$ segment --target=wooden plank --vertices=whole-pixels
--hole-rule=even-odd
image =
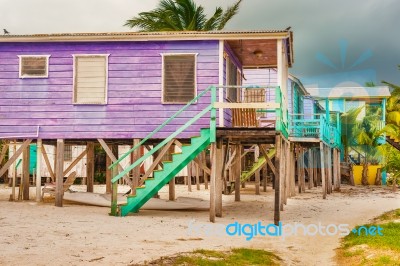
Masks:
[[[328,194],[331,194],[332,192],[332,150],[328,145],[326,150],[327,154],[327,162],[328,166],[327,169],[328,173],[327,177],[328,181],[327,184]]]
[[[196,189],[199,190],[200,190],[200,169],[198,164],[197,163],[195,167],[196,173]]]
[[[106,193],[112,193],[111,175],[111,169],[107,168],[112,164],[112,162],[109,156],[107,154],[106,159]],[[113,145],[111,144],[107,146],[111,151],[113,149]]]
[[[9,160],[6,162],[0,170],[0,176],[1,176],[7,171],[11,164],[15,163],[14,162],[29,145],[31,143],[32,139],[26,139],[22,144]]]
[[[338,180],[337,185],[338,185],[337,187],[338,191],[340,191],[341,181],[341,174],[340,159],[340,151],[338,148],[337,153],[337,176]]]
[[[323,199],[326,199],[326,190],[325,167],[325,150],[324,146],[325,146],[323,142],[321,140],[320,145],[320,156],[321,168],[320,166],[321,171],[322,189],[323,195]]]
[[[144,182],[151,174],[159,164],[166,153],[169,152],[170,148],[175,141],[174,139],[173,139],[164,146],[160,152],[158,152],[157,156],[153,161],[152,165],[147,169],[145,173],[142,177],[142,179],[139,185],[143,185]]]
[[[87,153],[87,149],[86,149],[76,158],[75,159],[63,172],[63,176],[67,176],[69,173],[78,163]]]
[[[55,182],[56,180],[56,178],[51,165],[49,159],[44,145],[42,145],[41,149],[44,160],[48,171],[52,180],[52,182]]]
[[[263,188],[263,192],[267,192],[267,185],[268,171],[268,167],[267,163],[264,167],[263,173],[262,184]]]
[[[62,207],[63,205],[63,196],[64,192],[63,187],[63,179],[64,153],[64,140],[62,139],[57,139],[56,158],[55,170],[56,178],[56,185],[55,206],[58,207]]]
[[[241,156],[242,151],[242,147],[239,143],[238,145],[235,145],[236,155],[237,158],[235,164],[232,166],[234,166],[235,184],[235,201],[239,202],[240,200],[240,191],[241,183],[240,176],[242,171],[241,168],[241,162],[242,154]]]
[[[260,169],[258,169],[255,173],[255,193],[256,195],[260,195]],[[255,158],[255,162],[258,161],[260,153],[259,150],[260,150],[259,146],[256,146],[254,153]]]
[[[169,199],[170,201],[174,201],[176,197],[175,194],[175,177],[171,179],[169,183]]]
[[[86,166],[87,180],[87,192],[93,192],[94,187],[94,142],[91,142],[91,141],[87,143],[87,162]]]
[[[209,216],[210,222],[215,222],[216,212],[216,186],[217,168],[216,147],[216,143],[212,143],[211,146],[211,167],[210,188],[210,207]]]
[[[29,200],[29,196],[30,178],[30,147],[29,145],[24,149],[23,153],[22,162],[22,177],[21,182],[22,186],[22,199],[25,200]]]
[[[223,162],[224,154],[221,140],[219,140],[217,144],[216,153],[215,158],[216,156],[216,166],[215,164],[216,170],[216,183],[215,187],[216,189],[215,193],[216,193],[215,197],[216,215],[218,217],[222,217],[222,192],[223,188],[222,181],[222,176]]]
[[[291,168],[290,162],[291,158],[290,153],[290,142],[286,141],[285,140],[286,145],[285,154],[285,181],[286,193],[285,191],[286,197],[286,201],[288,197],[289,198],[291,193],[290,188],[290,166]]]
[[[275,178],[274,183],[274,190],[275,188],[274,195],[274,225],[278,225],[280,221],[280,207],[281,203],[280,190],[280,172],[275,172],[274,174]],[[281,146],[281,136],[277,134],[275,140],[275,147],[276,151],[275,160],[275,167],[276,169],[280,169]]]
[[[283,208],[284,203],[285,205],[287,204],[286,185],[286,161],[287,163],[286,156],[286,143],[283,137],[281,138],[282,142],[281,149],[280,170],[279,168],[280,173],[280,177],[281,185],[280,183],[281,195],[281,203],[280,207],[281,211],[285,210]]]
[[[192,161],[188,163],[187,168],[188,175],[187,179],[188,191],[191,192],[192,192],[192,179],[193,161]]]
[[[276,175],[276,169],[274,165],[271,160],[272,159],[268,157],[268,154],[266,150],[263,145],[259,145],[260,149],[260,150],[265,158],[266,158],[267,163],[274,175]]]
[[[139,185],[140,179],[140,165],[131,170],[132,181],[131,188],[131,195],[136,195],[136,189]],[[133,163],[138,160],[141,157],[140,148],[139,146],[136,150],[131,153],[131,163]],[[141,140],[136,138],[134,139],[133,140],[133,147],[138,146]]]
[[[98,139],[98,141],[106,153],[108,158],[110,158],[113,163],[117,161],[118,151],[118,146],[115,155],[115,150],[112,148],[116,145],[112,145],[111,148],[109,147],[103,139]],[[124,174],[124,179],[128,185],[132,187],[132,182],[130,179],[128,174],[126,174],[125,176]],[[119,164],[118,165],[118,171],[120,172],[124,171],[123,167]]]

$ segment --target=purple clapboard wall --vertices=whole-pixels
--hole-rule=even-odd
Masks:
[[[21,136],[32,137],[36,135],[37,126],[40,126],[39,138],[47,139],[64,138],[143,138],[184,105],[161,104],[162,53],[197,53],[197,93],[201,92],[209,86],[218,83],[218,41],[172,41],[138,42],[108,42],[0,43],[0,138]],[[110,54],[108,68],[108,105],[73,105],[73,54]],[[19,62],[18,55],[41,55],[49,55],[49,78],[19,79]],[[173,132],[210,103],[210,95],[206,96],[171,124],[154,137],[163,138]],[[186,131],[181,137],[189,137],[198,134],[201,127],[209,127],[209,114]]]

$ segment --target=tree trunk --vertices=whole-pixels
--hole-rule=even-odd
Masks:
[[[381,185],[382,176],[381,175],[381,168],[379,168],[378,167],[376,176],[375,181],[375,185],[379,186],[380,185]]]

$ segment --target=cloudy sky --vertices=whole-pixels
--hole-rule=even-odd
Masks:
[[[362,83],[366,81],[373,81],[379,85],[381,80],[385,80],[400,84],[400,71],[397,67],[400,63],[400,21],[398,15],[400,8],[400,0],[282,0],[243,0],[239,14],[225,28],[230,30],[269,29],[284,29],[290,25],[294,33],[295,63],[290,71],[302,79],[303,83],[308,84],[318,83],[322,86],[332,86],[345,83]],[[125,20],[143,11],[147,11],[156,7],[159,0],[0,0],[0,28],[5,28],[13,34],[55,33],[68,32],[99,32],[130,31],[130,29],[122,26]],[[195,0],[205,7],[210,14],[217,5],[223,7],[232,4],[235,0]]]

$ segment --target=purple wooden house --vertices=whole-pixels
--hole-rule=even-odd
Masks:
[[[287,123],[288,95],[287,97],[288,69],[293,62],[292,32],[284,30],[265,31],[169,32],[144,33],[140,32],[77,34],[6,35],[0,37],[0,138],[9,141],[16,139],[24,143],[15,155],[25,154],[29,143],[37,143],[40,152],[42,143],[58,145],[57,160],[61,160],[63,144],[87,144],[88,168],[87,181],[88,191],[93,191],[93,146],[96,141],[100,142],[112,161],[117,161],[113,156],[114,145],[133,144],[136,148],[142,144],[156,145],[167,138],[200,112],[210,107],[215,110],[217,127],[216,140],[234,139],[237,135],[250,142],[256,140],[254,133],[248,133],[246,129],[256,127],[259,115],[254,116],[254,109],[266,113],[280,111],[280,126]],[[273,88],[265,84],[247,84],[243,86],[244,69],[255,69],[272,68],[277,70]],[[213,119],[213,110],[198,118],[181,133],[172,138],[182,143],[204,133],[201,129],[210,128],[210,123]],[[118,174],[120,178],[131,171],[132,178],[128,183],[134,187],[141,186],[139,166],[130,168],[108,175],[108,191],[111,191],[111,178]],[[206,91],[166,126],[159,126],[198,95]],[[183,159],[185,165],[210,144],[202,143],[191,156]],[[68,175],[58,163],[53,171],[55,177]],[[268,143],[275,144],[275,133],[260,132],[261,136],[268,136]],[[271,91],[280,93],[271,103],[266,98]],[[141,156],[140,149],[133,149],[133,162]],[[13,157],[0,170],[1,176],[13,162]],[[38,164],[46,162],[45,154],[38,152]],[[216,99],[207,91],[211,85],[215,85]],[[60,195],[56,200],[62,199],[60,178],[56,178]],[[229,131],[235,128],[244,129],[240,133]],[[158,131],[146,139],[147,135],[159,127]],[[151,154],[153,160],[157,161],[157,154]],[[29,155],[25,155],[25,161],[29,159]],[[38,192],[41,186],[37,181]]]

